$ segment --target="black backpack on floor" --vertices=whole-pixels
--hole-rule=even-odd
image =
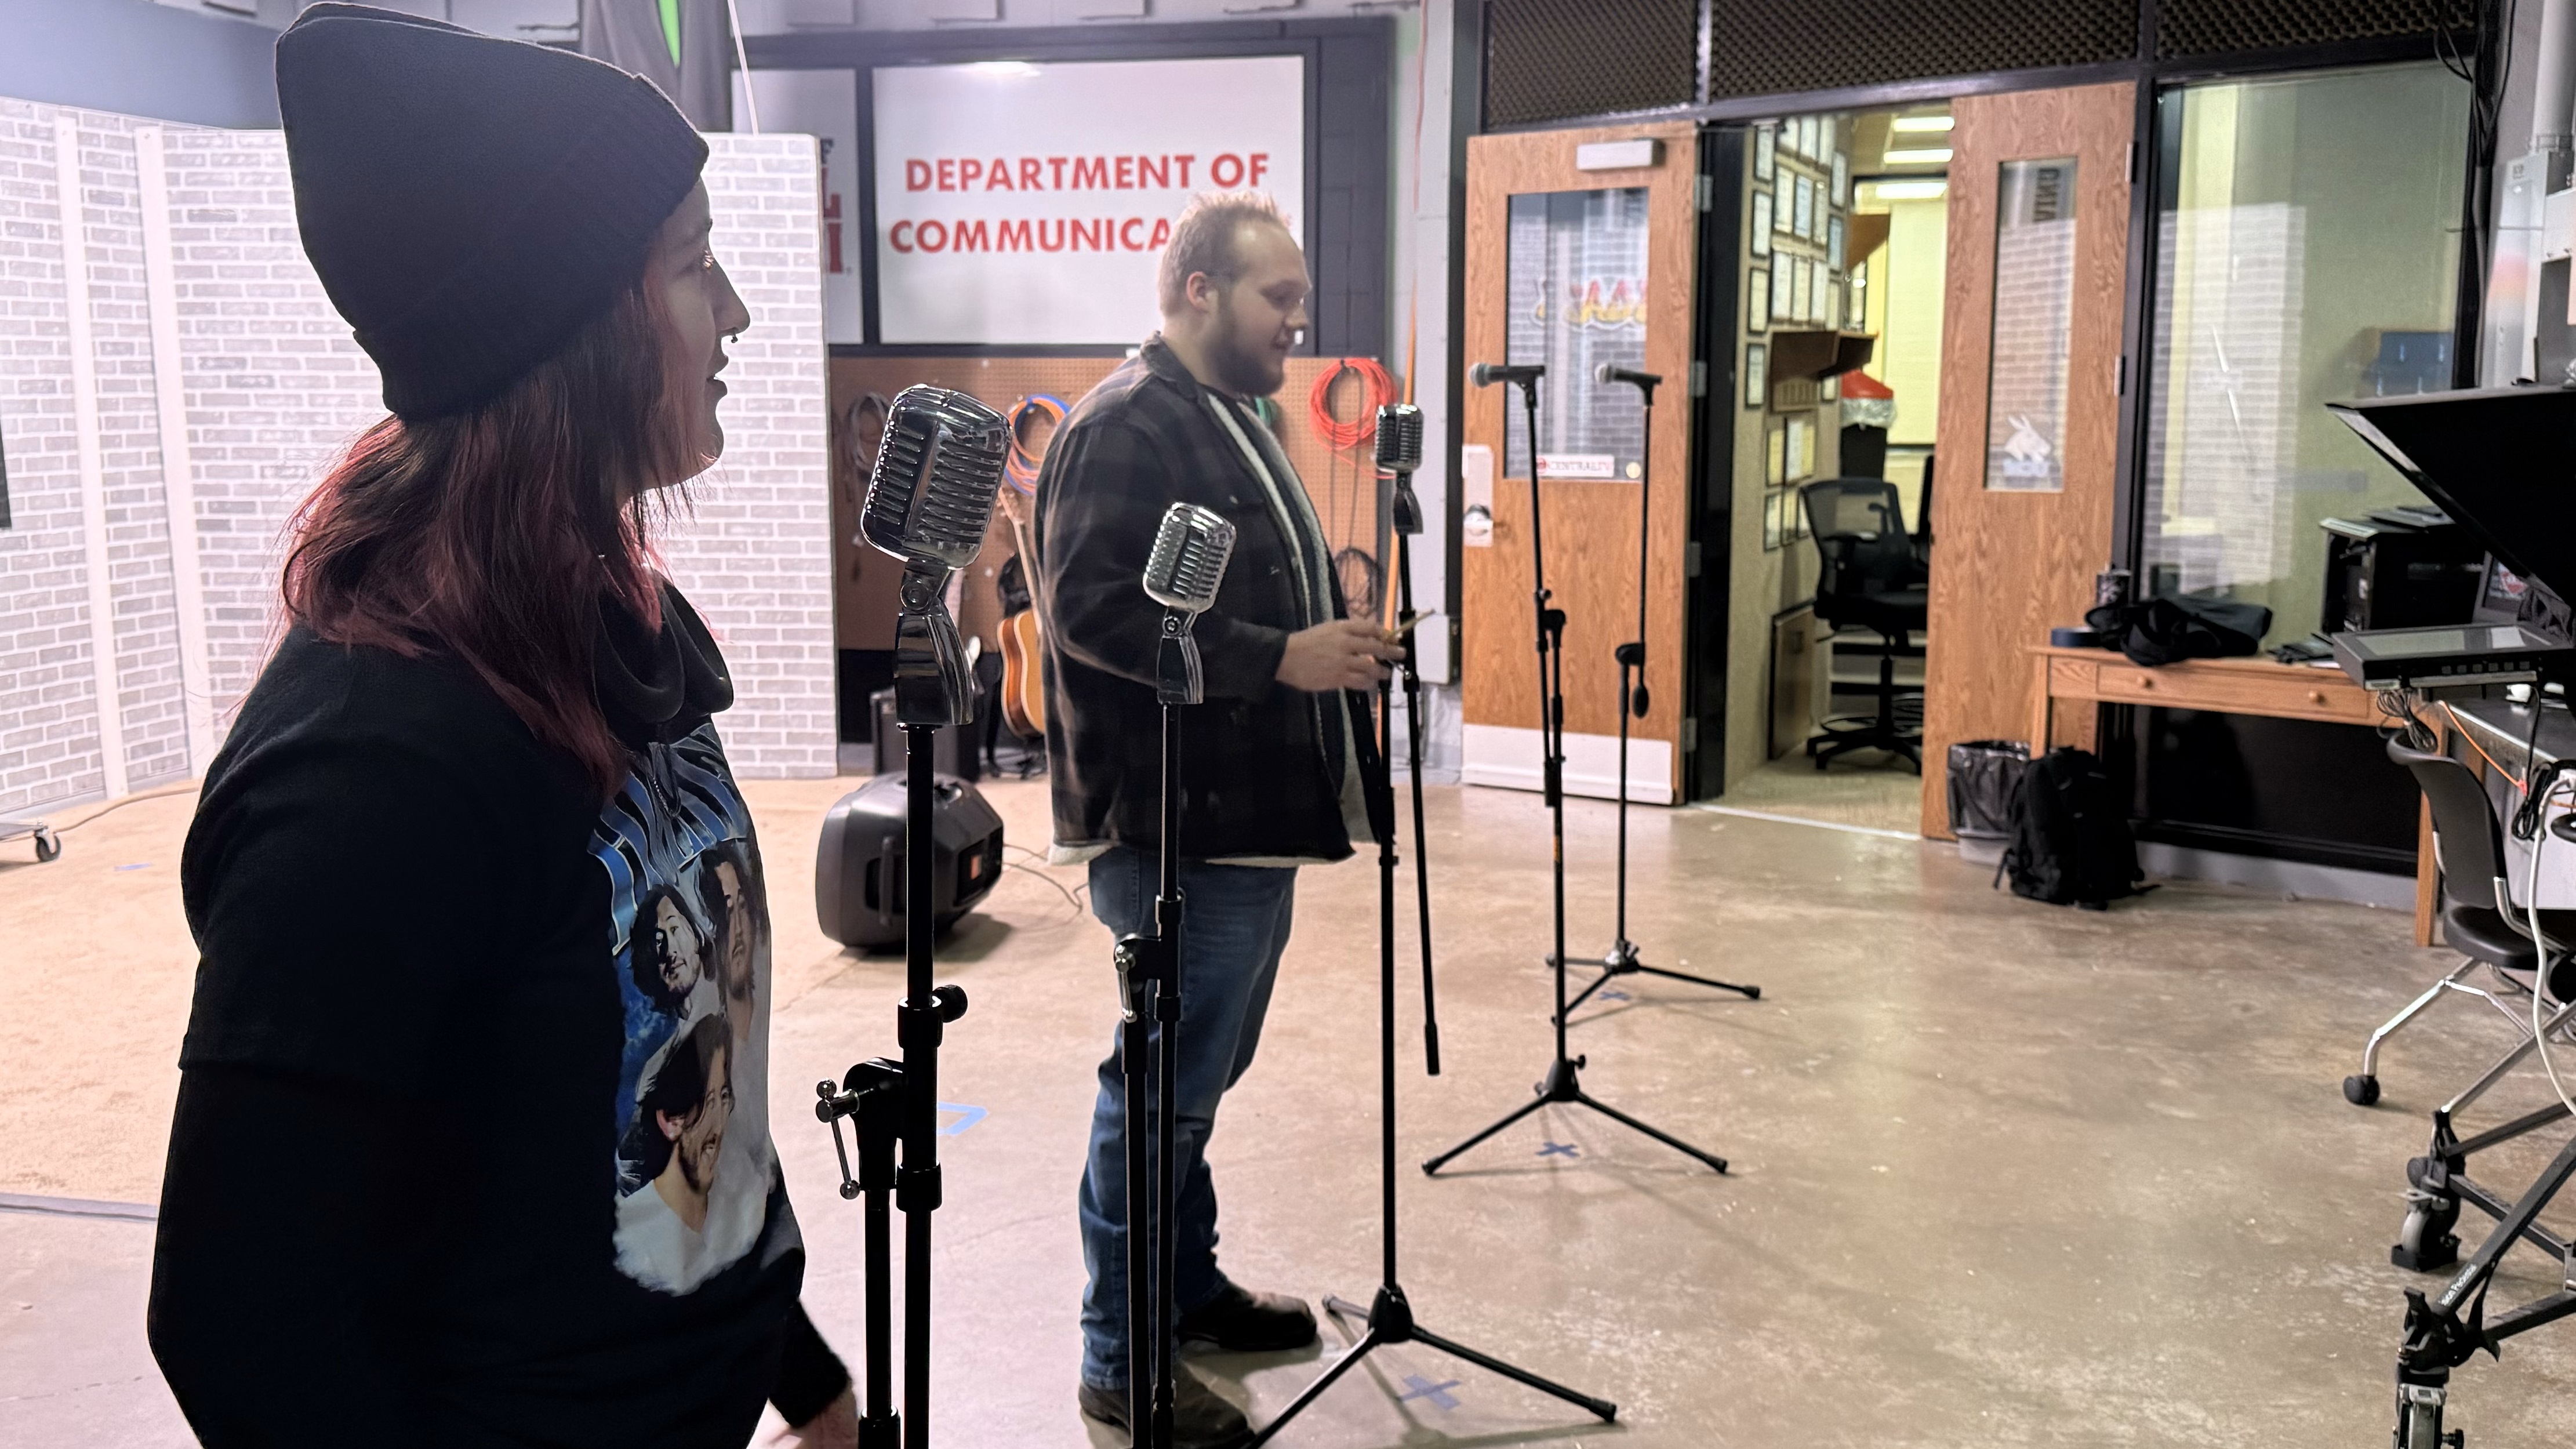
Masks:
[[[2009,874],[2014,894],[2041,902],[2101,910],[2112,900],[2140,893],[2142,876],[2124,806],[2095,756],[2074,748],[2057,748],[2026,765],[2012,799],[2012,840],[1997,871],[1997,885]]]

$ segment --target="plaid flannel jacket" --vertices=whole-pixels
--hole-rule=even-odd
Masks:
[[[1311,695],[1275,682],[1286,639],[1304,619],[1290,552],[1261,481],[1204,400],[1201,387],[1157,335],[1082,400],[1048,446],[1037,488],[1036,538],[1046,635],[1047,731],[1056,844],[1069,847],[1114,843],[1148,851],[1159,847],[1161,717],[1154,684],[1161,609],[1142,592],[1141,579],[1162,512],[1177,499],[1226,515],[1240,532],[1216,602],[1194,625],[1204,662],[1205,704],[1181,710],[1180,851],[1190,860],[1263,856],[1339,860],[1353,853],[1340,800],[1341,742],[1326,710],[1346,711],[1375,821],[1381,814],[1382,782],[1364,694]]]

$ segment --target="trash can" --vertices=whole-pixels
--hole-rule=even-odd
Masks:
[[[2020,741],[1982,740],[1951,744],[1946,758],[1949,822],[1963,860],[1985,865],[1998,864],[2012,836],[2012,800],[2029,760],[2029,747]]]

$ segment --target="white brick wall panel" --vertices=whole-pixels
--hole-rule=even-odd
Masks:
[[[378,376],[326,299],[301,252],[279,135],[164,126],[179,375],[190,442],[210,687],[223,720],[255,677],[275,632],[283,531],[308,490],[358,433],[382,416]],[[754,331],[733,351],[726,463],[693,486],[694,511],[673,522],[662,547],[672,571],[728,646],[740,694],[724,725],[744,775],[826,776],[835,766],[823,356],[814,154],[808,138],[715,136],[707,178],[717,217],[715,244],[755,313]],[[56,108],[0,100],[0,434],[7,446],[16,526],[0,533],[0,811],[55,805],[101,789],[79,494],[51,145]],[[86,244],[109,523],[111,595],[128,771],[137,787],[190,770],[160,435],[137,155],[131,118],[80,112],[80,206]]]

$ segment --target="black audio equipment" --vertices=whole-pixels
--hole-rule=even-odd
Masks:
[[[1141,586],[1166,612],[1159,631],[1157,696],[1161,707],[1161,795],[1157,890],[1152,933],[1122,937],[1113,948],[1123,1004],[1120,1043],[1128,1231],[1129,1411],[1131,1442],[1140,1449],[1169,1449],[1173,1439],[1176,1238],[1172,1230],[1178,1186],[1175,1160],[1177,1049],[1182,1012],[1180,952],[1184,905],[1178,882],[1180,801],[1178,709],[1203,701],[1203,671],[1192,625],[1217,597],[1238,531],[1230,521],[1210,510],[1177,500],[1167,508],[1157,531]],[[1153,1104],[1152,1154],[1136,1125]],[[1150,1349],[1139,1329],[1151,1329]]]
[[[1002,414],[966,393],[917,385],[900,392],[890,407],[861,518],[862,536],[874,547],[904,562],[895,654],[896,717],[907,738],[905,856],[907,995],[897,1010],[901,1063],[879,1058],[856,1064],[839,1083],[819,1082],[816,1112],[841,1152],[839,1121],[853,1118],[865,1180],[850,1176],[846,1153],[841,1158],[845,1199],[868,1194],[866,1399],[860,1429],[861,1446],[929,1449],[932,1219],[943,1195],[937,1158],[937,1059],[945,1025],[962,1017],[969,1005],[962,989],[931,984],[940,892],[936,861],[938,789],[932,735],[972,719],[974,698],[968,660],[942,598],[951,573],[970,564],[980,550],[1006,464],[1011,432]],[[882,1194],[889,1187],[905,1217],[904,1410],[898,1417],[890,1403],[889,1265]],[[901,1138],[900,1166],[895,1165],[887,1133]]]
[[[1421,1327],[1397,1275],[1395,978],[1394,885],[1397,866],[1391,772],[1392,746],[1391,684],[1379,683],[1379,775],[1367,783],[1382,807],[1370,811],[1386,828],[1379,842],[1381,1201],[1382,1281],[1369,1308],[1329,1295],[1324,1307],[1335,1316],[1367,1324],[1361,1339],[1257,1433],[1251,1445],[1263,1445],[1372,1351],[1384,1345],[1420,1342],[1588,1410],[1607,1422],[1615,1418],[1614,1403],[1581,1393],[1464,1346]],[[1411,405],[1382,405],[1377,416],[1376,467],[1393,475],[1391,523],[1400,618],[1412,613],[1408,537],[1421,531],[1421,511],[1409,478],[1421,461],[1421,410]],[[1429,1074],[1438,1075],[1438,1042],[1433,1000],[1425,831],[1423,826],[1420,685],[1411,634],[1397,669],[1404,673],[1424,996],[1426,1063]]]
[[[815,865],[818,921],[825,936],[842,945],[870,950],[904,940],[907,915],[905,894],[906,790],[902,774],[879,775],[834,804],[826,815]],[[972,784],[943,773],[935,775],[933,817],[933,909],[936,928],[944,933],[991,892],[1003,869],[1004,829],[1000,816]]]
[[[1567,1054],[1566,940],[1566,894],[1563,772],[1564,768],[1562,658],[1566,611],[1551,605],[1552,595],[1545,582],[1541,492],[1538,474],[1538,396],[1543,367],[1505,368],[1478,363],[1474,378],[1480,386],[1499,379],[1520,386],[1532,464],[1529,483],[1534,622],[1541,708],[1540,736],[1543,796],[1551,815],[1554,991],[1554,1059],[1534,1098],[1464,1141],[1422,1163],[1426,1175],[1551,1102],[1585,1106],[1725,1173],[1727,1161],[1600,1102],[1583,1090],[1578,1074],[1583,1062]]]
[[[1651,460],[1654,395],[1661,376],[1602,363],[1595,370],[1595,381],[1603,385],[1622,382],[1638,387],[1643,401],[1637,583],[1637,629],[1635,638],[1613,649],[1620,679],[1615,939],[1602,958],[1585,958],[1581,964],[1600,968],[1600,975],[1559,1009],[1559,1019],[1619,976],[1643,973],[1731,992],[1758,1001],[1761,988],[1646,965],[1627,935],[1630,718],[1644,719],[1650,709],[1650,694],[1645,680],[1651,487]]]
[[[2328,635],[2343,631],[2455,624],[2467,621],[2476,609],[2486,553],[2464,529],[2433,508],[2384,509],[2361,519],[2328,518],[2320,521],[2327,540],[2327,562],[2320,631]]]

